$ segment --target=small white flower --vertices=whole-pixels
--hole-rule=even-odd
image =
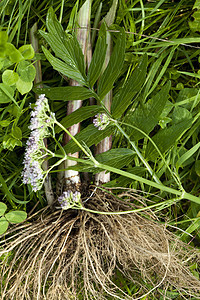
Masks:
[[[110,122],[110,120],[108,116],[104,113],[100,114],[95,115],[95,119],[93,121],[94,126],[98,128],[98,130],[104,130]]]
[[[63,192],[63,194],[58,198],[58,202],[59,202],[62,209],[66,210],[70,208],[76,208],[81,206],[80,200],[81,198],[81,193],[77,191],[73,193],[71,190],[67,190],[69,191]]]
[[[55,114],[51,113],[48,103],[48,101],[44,94],[41,94],[36,102],[34,110],[31,113],[31,117],[29,129],[31,129],[31,133],[29,138],[26,144],[25,154],[23,164],[24,162],[24,169],[22,173],[23,179],[23,184],[30,184],[35,192],[41,189],[43,180],[43,173],[42,166],[44,154],[45,147],[43,138],[50,136],[49,127],[53,128],[54,123],[55,119]]]

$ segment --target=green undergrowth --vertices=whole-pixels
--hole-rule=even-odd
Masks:
[[[50,108],[55,114],[57,119],[63,126],[68,127],[81,121],[81,129],[75,138],[85,147],[93,152],[95,145],[111,133],[113,137],[112,150],[94,157],[101,164],[111,168],[111,181],[103,186],[112,188],[117,195],[120,191],[118,187],[138,190],[149,199],[148,205],[159,204],[164,199],[170,203],[167,207],[156,209],[161,223],[167,223],[168,228],[179,236],[181,240],[199,249],[200,245],[200,197],[198,202],[200,186],[200,144],[199,135],[200,121],[199,116],[200,100],[199,83],[200,73],[199,69],[200,57],[200,4],[198,0],[163,1],[119,0],[114,23],[108,29],[102,25],[99,33],[99,20],[104,19],[113,1],[92,1],[91,26],[92,50],[97,49],[95,62],[102,63],[103,59],[99,58],[105,49],[105,41],[100,38],[109,29],[113,42],[113,63],[115,67],[111,76],[104,76],[110,83],[109,88],[102,79],[98,88],[96,82],[101,76],[101,70],[96,67],[95,72],[86,72],[84,77],[84,67],[81,63],[81,55],[77,44],[75,59],[80,59],[77,64],[80,72],[75,74],[71,71],[65,74],[56,64],[58,60],[66,62],[57,47],[56,22],[60,22],[68,34],[75,32],[77,11],[85,1],[28,1],[2,0],[0,4],[0,34],[0,81],[0,199],[11,212],[23,211],[26,215],[47,205],[44,190],[33,193],[31,187],[23,185],[21,174],[25,145],[29,136],[30,108],[34,108],[35,94],[45,93],[49,101]],[[113,85],[113,102],[111,110],[111,118],[117,121],[118,127],[112,124],[103,131],[98,131],[91,123],[91,117],[103,112],[101,100]],[[94,175],[103,169],[87,165],[84,161],[80,161],[74,169],[88,173],[90,183],[94,183]],[[125,280],[123,274],[117,273],[116,283],[130,295],[137,292],[137,286]],[[66,103],[70,100],[77,100],[81,98],[84,106],[71,116],[66,116]],[[36,34],[39,44],[38,54],[33,52],[30,43],[30,30],[36,21],[38,29]],[[35,77],[35,69],[32,64],[41,60],[42,80],[43,90],[36,84],[32,87],[32,83]],[[79,90],[69,92],[69,82],[62,74],[79,81],[82,85]],[[171,190],[180,191],[180,196],[183,191],[195,197],[196,201],[182,197],[181,201],[171,201],[176,197]],[[49,150],[59,155],[61,150],[52,137],[48,141]],[[80,147],[73,140],[64,149],[69,153],[80,151]],[[61,143],[63,138],[63,131],[55,125],[55,134],[57,141]],[[167,299],[180,299],[175,290],[166,291]],[[159,189],[149,182],[157,183],[172,190]],[[94,97],[97,101],[93,107],[88,106],[90,97]],[[166,299],[158,295],[148,295],[148,299]],[[53,186],[55,189],[56,172],[52,169]],[[82,150],[79,157],[84,160],[86,156]],[[2,213],[5,229],[8,224]],[[45,21],[48,14],[51,23]],[[115,172],[114,168],[127,173]],[[50,161],[56,163],[55,156]],[[147,292],[152,287],[146,286]]]

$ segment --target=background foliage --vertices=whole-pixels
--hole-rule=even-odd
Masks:
[[[77,136],[77,140],[84,141],[89,148],[96,144],[106,136],[113,134],[113,149],[96,157],[99,162],[115,167],[151,180],[152,178],[144,164],[139,158],[131,143],[138,149],[161,183],[174,189],[183,189],[195,196],[199,196],[199,182],[200,170],[199,111],[200,101],[199,88],[200,20],[199,16],[200,6],[199,1],[189,0],[174,1],[160,0],[161,1],[119,0],[115,21],[110,28],[114,45],[112,58],[106,74],[102,75],[97,90],[95,84],[100,74],[105,54],[106,42],[104,36],[106,28],[102,25],[100,31],[91,30],[94,55],[90,70],[85,74],[84,59],[75,38],[71,38],[65,41],[72,46],[71,51],[64,45],[63,40],[58,38],[63,29],[56,20],[53,10],[65,30],[70,32],[75,26],[74,20],[78,9],[85,1],[27,1],[3,0],[0,4],[0,65],[1,69],[0,98],[0,197],[2,222],[13,222],[5,212],[7,207],[11,212],[18,211],[30,213],[36,203],[38,209],[46,205],[43,191],[32,193],[30,188],[23,185],[21,180],[22,164],[25,144],[30,132],[28,128],[30,117],[29,106],[35,102],[35,94],[40,92],[36,84],[32,90],[35,71],[32,63],[40,59],[42,66],[42,90],[50,100],[51,108],[62,125],[68,127],[81,121],[81,131]],[[185,241],[199,247],[200,230],[200,221],[199,204],[187,201],[183,201],[164,210],[163,217],[168,218],[168,225],[180,229],[172,229]],[[100,133],[90,122],[90,118],[103,110],[99,102],[114,85],[111,115],[120,121],[123,129],[127,134],[127,138],[113,127],[108,127]],[[155,188],[129,178],[112,173],[110,182],[106,186],[119,187],[129,187],[140,190],[144,193],[159,193]],[[99,22],[106,14],[112,3],[108,1],[94,1],[92,5],[92,20],[91,27],[95,29]],[[36,21],[40,30],[37,35],[39,40],[39,53],[34,53],[29,40],[30,29]],[[66,101],[80,99],[80,93],[83,101],[83,107],[66,118]],[[82,86],[69,91],[68,83],[60,73],[78,81]],[[69,153],[80,150],[74,142],[70,141],[65,148]],[[82,164],[78,164],[77,169],[81,171],[97,172]],[[172,195],[160,191],[159,196],[166,199],[171,199]],[[94,106],[88,107],[89,97],[97,98]],[[57,138],[62,141],[62,132],[56,127]],[[55,145],[50,141],[50,149],[55,151]],[[160,199],[149,196],[154,202]],[[90,175],[91,183],[94,178]],[[77,67],[72,69],[72,64]]]

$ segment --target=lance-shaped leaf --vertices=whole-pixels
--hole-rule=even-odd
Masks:
[[[70,66],[75,69],[79,70],[79,71],[85,79],[85,68],[84,57],[80,46],[75,35],[67,34],[64,30],[62,26],[58,21],[54,12],[52,8],[51,7],[48,11],[46,22],[49,33],[44,32],[40,30],[40,33],[45,39],[48,43],[55,54],[57,56],[63,60]]]
[[[181,156],[176,163],[177,170],[180,167],[184,167],[184,164],[191,159],[195,152],[199,150],[200,146],[200,142],[199,142],[190,149],[187,151],[182,155]],[[195,168],[197,166],[196,164]]]
[[[95,48],[91,62],[89,68],[87,78],[88,83],[91,88],[95,83],[99,77],[102,70],[105,59],[107,46],[106,43],[106,27],[104,23],[101,26],[99,33],[99,35]]]
[[[113,99],[111,110],[114,118],[119,118],[124,113],[127,108],[131,103],[136,94],[140,91],[140,89],[144,82],[146,77],[147,65],[147,56],[145,53],[141,59],[130,77],[127,81],[123,88],[119,91]]]
[[[68,128],[73,125],[83,121],[94,116],[95,115],[104,111],[102,107],[101,106],[93,105],[94,106],[90,106],[82,107],[80,108],[63,118],[61,122],[60,123],[66,128]],[[55,129],[55,132],[58,133],[62,131],[62,129],[61,128],[57,126]]]
[[[183,134],[191,125],[192,123],[192,119],[188,120],[186,120],[179,123],[171,126],[168,128],[163,128],[165,129],[159,131],[152,139],[159,149],[162,154],[169,150],[177,141]],[[150,141],[149,140],[146,150],[146,158],[153,161],[158,157],[158,153]]]
[[[38,94],[45,94],[49,99],[54,100],[61,100],[65,101],[78,100],[83,100],[91,98],[89,97],[94,97],[94,99],[97,95],[92,91],[91,90],[84,87],[78,86],[66,86],[68,87],[64,87],[44,88],[34,88],[34,92],[35,92]]]
[[[130,178],[124,176],[120,176],[115,179],[109,182],[104,184],[103,186],[108,187],[124,187],[132,185],[132,186],[138,183],[134,181]],[[135,175],[142,177],[144,177],[146,172],[146,168],[144,167],[140,167],[136,166],[138,167],[128,168],[127,167],[126,171]]]
[[[97,92],[101,100],[102,99],[103,99],[106,94],[113,88],[113,85],[119,74],[122,68],[124,60],[125,52],[125,33],[124,29],[121,29],[119,36],[116,42],[116,44],[114,48],[109,62],[104,72],[100,78],[99,81],[98,87],[98,91]]]
[[[43,47],[42,48],[44,53],[47,59],[53,67],[56,70],[66,76],[72,79],[77,81],[82,85],[86,85],[86,82],[84,78],[81,73],[75,66],[73,68],[71,65],[67,64],[59,59],[55,58],[48,50]]]
[[[170,86],[171,86],[170,81],[166,84],[166,85],[162,87],[162,89],[145,104],[137,107],[134,112],[130,112],[125,119],[125,122],[130,124],[145,132],[147,134],[149,134],[154,128],[158,123],[161,115],[165,107],[169,94]],[[130,138],[131,138],[135,141],[139,140],[139,139],[145,137],[142,133],[135,129],[128,127],[127,128],[127,132]]]
[[[133,150],[124,148],[118,148],[116,149],[112,149],[100,154],[96,155],[95,159],[99,162],[103,164],[104,164],[120,169],[129,164],[133,159],[135,155],[135,153]],[[74,170],[85,172],[91,172],[95,174],[103,170],[99,168],[89,167],[88,166],[88,165],[82,163],[78,163],[77,165],[72,167],[73,171]]]

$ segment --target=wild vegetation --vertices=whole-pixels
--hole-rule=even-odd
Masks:
[[[199,266],[199,239],[200,213],[199,182],[200,170],[199,147],[199,82],[200,2],[193,0],[170,1],[166,0],[77,1],[28,1],[2,0],[0,4],[0,72],[1,76],[0,89],[0,196],[0,259],[1,263],[0,290],[1,299],[200,299]]]

